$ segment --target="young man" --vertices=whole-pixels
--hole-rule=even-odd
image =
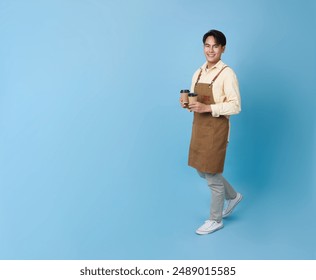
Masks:
[[[189,110],[194,112],[194,116],[188,163],[191,167],[195,168],[200,176],[206,180],[211,190],[211,206],[209,219],[200,227],[196,231],[197,234],[206,234],[211,233],[223,227],[223,223],[222,219],[230,215],[234,208],[242,200],[242,195],[234,190],[222,175],[224,164],[229,134],[229,115],[238,114],[241,110],[241,104],[238,83],[235,72],[221,61],[221,55],[224,53],[226,45],[226,38],[224,34],[217,30],[211,30],[203,36],[204,52],[206,61],[194,74],[192,79],[191,92],[198,93],[198,98],[197,102],[189,104]],[[224,210],[224,200],[227,199],[227,205]],[[183,108],[186,107],[179,98]]]

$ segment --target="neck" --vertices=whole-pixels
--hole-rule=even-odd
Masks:
[[[209,69],[216,65],[220,60],[218,60],[218,61],[214,63],[208,62],[207,61],[207,65],[206,68]]]

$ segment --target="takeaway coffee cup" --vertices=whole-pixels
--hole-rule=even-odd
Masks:
[[[188,95],[190,91],[187,89],[182,90],[180,92],[182,101],[185,107],[187,107],[187,106],[189,102]]]
[[[197,98],[198,94],[194,93],[190,93],[188,94],[189,104],[190,104],[194,102],[197,102]]]

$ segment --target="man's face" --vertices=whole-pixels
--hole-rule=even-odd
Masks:
[[[218,44],[213,36],[208,36],[204,44],[204,53],[209,67],[211,67],[215,65],[221,58],[221,56],[225,49],[225,46]]]

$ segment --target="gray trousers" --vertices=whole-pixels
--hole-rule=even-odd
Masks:
[[[211,203],[210,216],[210,220],[214,220],[218,222],[221,222],[222,218],[222,213],[224,205],[224,199],[228,200],[236,198],[237,194],[235,190],[232,187],[226,180],[222,175],[221,173],[217,173],[213,174],[209,173],[203,173],[199,171],[197,171],[199,175],[203,178],[207,180],[208,186],[210,187],[211,191]]]

